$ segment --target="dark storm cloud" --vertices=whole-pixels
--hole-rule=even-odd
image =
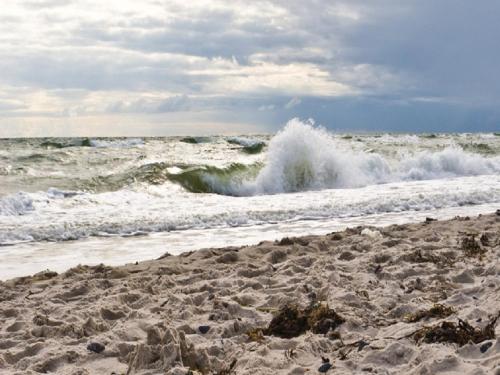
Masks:
[[[418,83],[416,88],[423,94],[456,98],[462,98],[477,103],[481,102],[498,104],[500,97],[500,77],[496,72],[500,63],[500,53],[497,47],[500,28],[498,21],[500,14],[500,3],[493,1],[476,2],[464,1],[433,1],[425,0],[412,3],[403,8],[393,12],[383,12],[384,8],[389,10],[393,5],[397,10],[397,2],[391,1],[382,9],[373,9],[367,22],[342,36],[341,41],[343,45],[356,47],[344,49],[342,58],[354,63],[366,63],[386,66],[413,76]]]
[[[8,5],[0,18],[0,58],[0,98],[13,93],[0,107],[3,117],[14,113],[19,116],[19,103],[23,103],[23,113],[143,113],[157,113],[209,111],[212,121],[229,116],[227,112],[255,113],[256,121],[274,125],[292,116],[317,117],[324,125],[341,127],[413,130],[430,126],[454,129],[489,129],[499,123],[497,107],[500,101],[500,54],[498,47],[500,3],[490,0],[480,2],[444,0],[440,1],[422,0],[339,1],[313,0],[306,3],[297,0],[212,2],[193,1],[189,5],[178,1],[95,1],[25,0]],[[66,93],[79,91],[77,99]]]

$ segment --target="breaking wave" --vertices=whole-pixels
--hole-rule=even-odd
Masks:
[[[265,142],[255,139],[244,137],[231,137],[226,139],[228,143],[242,146],[242,151],[249,154],[255,154],[260,153],[263,149],[265,145]]]
[[[194,144],[207,143],[211,142],[211,138],[209,137],[194,137],[190,136],[188,137],[184,137],[179,140],[179,141],[183,143]]]
[[[343,146],[324,129],[315,127],[310,123],[304,123],[297,119],[293,119],[269,142],[266,164],[256,166],[232,165],[225,169],[206,167],[189,171],[177,176],[168,176],[171,180],[178,182],[189,191],[200,193],[213,193],[240,196],[286,193],[313,190],[340,188],[353,188],[376,184],[401,181],[438,179],[443,178],[496,174],[500,173],[500,157],[490,157],[469,153],[458,147],[451,147],[435,152],[426,151],[412,155],[403,156],[401,162],[392,164],[379,154],[373,153],[356,152]]]
[[[209,166],[190,168],[179,173],[168,173],[169,180],[180,184],[187,190],[196,193],[214,193],[226,195],[241,195],[240,187],[246,185],[246,181],[250,180],[256,176],[261,168],[260,164],[248,165],[234,163],[225,168],[220,168]]]
[[[99,175],[88,179],[76,180],[72,186],[74,189],[97,193],[96,192],[116,191],[137,183],[145,183],[151,185],[159,185],[164,183],[169,180],[170,173],[169,171],[173,166],[167,163],[159,162],[154,163],[144,164],[137,167],[133,167],[123,172],[104,175]],[[181,165],[175,167],[181,170],[188,167]]]
[[[211,193],[234,196],[248,196],[298,192],[303,191],[345,188],[355,188],[392,182],[426,180],[494,174],[500,174],[500,157],[474,153],[459,146],[449,147],[439,151],[424,151],[417,153],[410,153],[389,159],[378,153],[353,150],[350,145],[335,137],[325,129],[293,119],[269,141],[264,162],[251,164],[233,163],[224,168],[207,165],[184,165],[159,162],[133,166],[123,171],[106,175],[100,175],[87,179],[76,179],[67,186],[71,189],[94,192],[115,191],[137,183],[156,185],[172,182],[181,185],[185,190],[195,193]],[[242,147],[242,151],[249,153],[259,153],[266,144],[261,140],[243,137],[229,137],[225,141]],[[131,147],[142,144],[142,139],[88,140],[79,140],[93,147]],[[49,155],[35,153],[25,157],[36,161],[40,158],[51,158],[58,162],[65,158],[63,154],[53,153]]]

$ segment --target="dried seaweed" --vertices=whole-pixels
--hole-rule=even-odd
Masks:
[[[323,304],[319,304],[307,310],[309,312],[307,320],[310,328],[313,333],[320,334],[324,334],[328,333],[328,331],[336,329],[340,325],[346,321],[341,317],[332,309],[330,309],[328,305]]]
[[[454,308],[440,304],[436,304],[429,309],[425,310],[420,310],[415,313],[406,316],[406,321],[412,323],[417,322],[423,319],[436,318],[444,318],[449,316],[455,312]]]
[[[255,328],[250,330],[246,333],[249,338],[250,341],[259,342],[259,343],[263,341],[264,339],[263,329],[261,328]]]
[[[455,343],[461,346],[465,345],[470,342],[474,343],[478,343],[495,338],[495,327],[500,314],[499,312],[495,317],[492,318],[484,328],[473,327],[466,321],[459,319],[457,323],[446,321],[431,327],[425,327],[415,332],[413,335],[414,340],[418,343],[422,342],[429,343]]]
[[[462,238],[461,244],[461,248],[464,252],[467,257],[476,257],[481,258],[486,252],[486,250],[480,246],[480,245],[476,239],[476,234],[468,234],[468,235]]]
[[[409,262],[416,263],[433,263],[440,266],[448,266],[453,265],[455,259],[449,256],[445,256],[444,254],[438,255],[434,254],[429,251],[424,251],[420,249],[417,249],[411,253],[403,255],[402,259]]]
[[[262,331],[264,335],[270,335],[285,338],[289,338],[296,337],[310,330],[314,333],[321,334],[326,334],[328,331],[336,329],[339,325],[346,321],[334,311],[324,304],[316,304],[305,309],[301,309],[296,306],[290,305],[283,306],[271,321],[268,327]]]
[[[298,337],[309,329],[307,316],[304,310],[301,310],[295,306],[286,305],[280,309],[277,315],[273,317],[267,329],[262,332],[266,335],[271,335],[286,338]]]
[[[483,233],[480,238],[480,241],[483,246],[490,246],[492,245],[491,242],[490,234],[488,233]]]
[[[331,233],[330,240],[335,241],[339,241],[343,239],[343,238],[342,234],[338,233]]]
[[[298,244],[302,246],[306,246],[308,245],[310,241],[304,238],[298,237],[285,237],[278,241],[275,241],[276,244],[280,246],[287,246],[295,244]]]
[[[276,244],[280,246],[284,246],[293,245],[294,243],[294,242],[291,238],[287,237],[285,237],[280,240],[281,241],[276,241]]]

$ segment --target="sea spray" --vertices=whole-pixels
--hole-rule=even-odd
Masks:
[[[457,147],[449,147],[441,151],[433,152],[425,151],[403,159],[394,174],[393,180],[424,180],[464,176],[471,176],[492,174],[496,174],[500,173],[500,157],[493,157],[489,158],[476,154],[469,153]]]
[[[258,173],[254,173],[261,164],[250,167],[243,165],[220,168],[204,167],[180,176],[172,176],[171,180],[181,183],[188,191],[240,196],[263,195],[338,188],[353,188],[390,182],[437,179],[454,177],[483,175],[500,173],[500,156],[488,157],[469,153],[458,147],[449,147],[440,151],[425,151],[404,156],[401,161],[388,162],[381,154],[358,151],[347,148],[323,128],[315,127],[313,123],[292,119],[284,128],[273,137],[269,144],[265,163]],[[185,182],[188,178],[197,181],[192,184]],[[412,141],[419,138],[413,136]]]
[[[383,158],[376,154],[354,153],[354,151],[341,148],[340,144],[324,129],[314,127],[313,123],[305,123],[293,118],[270,142],[268,151],[266,164],[253,183],[249,183],[243,189],[249,190],[256,194],[271,194],[309,190],[349,187],[355,187],[378,183],[387,180],[390,168]]]
[[[0,198],[0,216],[14,216],[23,215],[34,210],[32,198],[28,194],[20,192]]]

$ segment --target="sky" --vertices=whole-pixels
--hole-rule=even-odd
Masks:
[[[2,0],[0,12],[0,137],[29,136],[136,136],[275,132],[291,118],[312,118],[319,124],[336,131],[397,131],[401,132],[500,131],[500,51],[498,39],[500,35],[500,2],[493,0],[379,0],[375,1],[279,0],[228,1],[212,0]]]

